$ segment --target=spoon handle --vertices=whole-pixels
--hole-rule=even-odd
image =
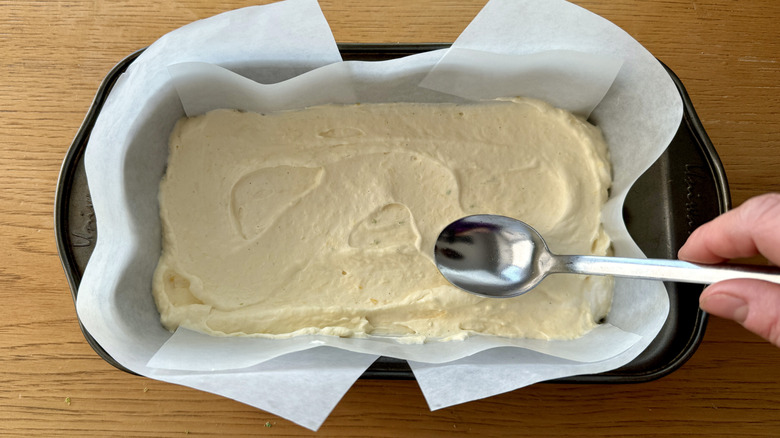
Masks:
[[[586,256],[556,256],[558,269],[554,272],[562,272],[592,275],[608,275],[690,283],[709,284],[728,279],[757,279],[780,284],[780,268],[772,266],[766,266],[727,264],[706,265],[676,260]]]

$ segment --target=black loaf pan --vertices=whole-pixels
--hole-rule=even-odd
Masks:
[[[667,150],[633,186],[626,200],[623,212],[628,230],[649,258],[675,258],[678,249],[694,229],[730,208],[730,195],[724,170],[717,154],[702,125],[682,84],[675,74],[667,66],[667,70],[677,87],[684,102],[684,115],[677,133]],[[64,160],[58,182],[55,207],[55,229],[59,253],[75,303],[81,278],[97,238],[97,230],[84,168],[83,158],[92,127],[111,89],[118,78],[142,51],[138,51],[122,60],[106,77],[99,88],[93,103]],[[553,382],[576,383],[628,383],[654,380],[674,371],[692,356],[702,339],[708,316],[698,308],[698,298],[703,289],[701,285],[665,283],[670,299],[670,314],[658,336],[643,353],[630,363],[613,371],[592,375],[582,375],[558,379]],[[373,61],[386,60],[448,47],[445,43],[407,45],[385,44],[339,44],[343,59]],[[381,357],[361,377],[372,379],[413,379],[413,375],[405,360]],[[82,326],[84,336],[96,352],[109,363],[126,372],[130,372],[113,359]]]

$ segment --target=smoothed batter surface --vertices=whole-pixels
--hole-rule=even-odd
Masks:
[[[564,275],[550,276],[532,292],[510,299],[484,299],[456,289],[441,276],[433,262],[433,246],[440,231],[452,220],[471,214],[492,213],[518,218],[537,228],[555,253],[605,255],[611,243],[600,225],[600,210],[606,199],[611,177],[606,145],[598,129],[564,111],[537,100],[519,99],[466,105],[405,103],[315,107],[303,110],[261,114],[222,110],[179,121],[171,135],[168,167],[159,193],[164,247],[154,278],[153,292],[164,325],[172,330],[179,326],[215,335],[248,335],[280,337],[317,333],[342,336],[397,335],[412,343],[430,339],[460,339],[471,334],[568,340],[585,334],[608,312],[612,294],[611,278]]]

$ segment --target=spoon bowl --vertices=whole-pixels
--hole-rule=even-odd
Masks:
[[[706,284],[733,278],[749,278],[780,283],[780,270],[775,267],[731,264],[719,265],[705,265],[674,260],[654,259],[641,259],[572,255],[558,255],[551,252],[541,235],[529,225],[516,219],[495,215],[473,215],[457,220],[446,227],[440,234],[435,244],[434,257],[437,267],[444,277],[455,286],[471,293],[487,297],[513,297],[528,292],[541,282],[547,275],[557,273],[569,273],[589,275],[611,275],[624,277]]]
[[[453,222],[440,233],[435,249],[435,258],[438,269],[455,286],[478,295],[491,297],[517,295],[524,293],[531,289],[547,275],[547,266],[552,260],[545,242],[537,231],[525,223],[501,216],[475,215]]]

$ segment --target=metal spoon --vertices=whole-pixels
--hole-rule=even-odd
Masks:
[[[438,268],[445,278],[454,285],[468,292],[487,297],[512,297],[528,292],[550,273],[571,273],[593,275],[606,275],[680,282],[708,284],[727,279],[743,278],[758,279],[780,284],[780,271],[777,267],[727,264],[721,265],[705,265],[673,260],[564,255],[558,255],[551,253],[541,235],[534,229],[521,221],[502,216],[490,215],[474,215],[457,220],[446,227],[440,234],[436,243],[434,257]]]

